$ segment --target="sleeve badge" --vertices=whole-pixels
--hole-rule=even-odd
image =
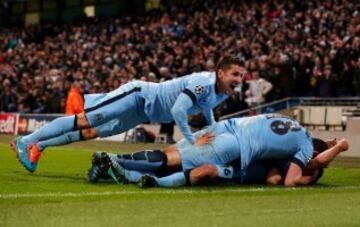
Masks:
[[[203,86],[199,85],[196,86],[194,92],[195,90],[195,94],[199,95],[203,93],[204,93],[205,89]]]

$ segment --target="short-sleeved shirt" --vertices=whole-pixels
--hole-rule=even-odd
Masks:
[[[228,128],[232,129],[238,140],[241,154],[241,169],[245,169],[252,163],[258,160],[269,159],[289,159],[299,165],[303,169],[311,159],[313,152],[312,138],[305,128],[300,125],[297,121],[283,116],[271,114],[267,114],[250,117],[240,118],[236,118],[228,120]]]
[[[142,83],[141,88],[142,86],[141,94],[145,100],[145,111],[151,122],[170,122],[174,120],[172,115],[171,110],[175,102],[181,93],[187,94],[193,102],[193,106],[187,111],[187,114],[192,115],[211,110],[229,97],[224,93],[218,93],[216,90],[216,76],[215,72],[205,72],[207,71],[190,74],[186,76],[160,83]]]

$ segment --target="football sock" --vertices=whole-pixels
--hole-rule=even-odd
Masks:
[[[37,146],[40,151],[43,151],[46,147],[51,146],[55,146],[64,145],[77,141],[81,140],[80,130],[76,130],[78,131],[72,131],[57,137],[56,137],[46,140],[41,141],[37,143]]]
[[[150,173],[139,172],[139,171],[123,169],[121,174],[124,176],[127,181],[131,183],[135,183],[139,181],[143,175],[147,174],[152,176],[155,180],[159,187],[177,187],[186,185],[187,183],[185,175],[183,172],[179,172],[163,177],[157,177]]]
[[[158,150],[143,150],[145,151],[140,151],[129,154],[121,154],[117,155],[117,162],[119,163],[125,168],[129,170],[148,171],[153,171],[157,170],[166,165],[167,161],[167,156],[162,152]]]
[[[24,143],[27,144],[31,145],[32,144],[40,141],[45,140],[59,136],[68,132],[74,130],[74,126],[76,125],[76,117],[74,116],[64,116],[66,117],[62,117],[58,118],[47,124],[38,130],[22,138]]]
[[[150,174],[152,176],[155,180],[159,187],[177,187],[186,185],[186,181],[185,174],[182,172],[178,172],[168,176],[162,177],[155,177],[154,175]],[[131,170],[124,170],[123,174],[127,181],[131,183],[135,183],[139,181],[144,174],[148,174],[150,173],[145,173],[137,171]]]
[[[177,187],[186,185],[187,181],[186,180],[185,174],[182,172],[178,172],[168,176],[162,177],[161,178],[155,177],[154,178],[159,186],[162,187]]]
[[[131,182],[129,183],[134,183],[138,182],[140,178],[145,174],[143,173],[138,171],[130,170],[124,170],[123,175],[127,181]]]

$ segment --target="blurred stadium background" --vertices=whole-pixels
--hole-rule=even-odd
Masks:
[[[258,0],[254,1],[203,0],[0,0],[0,157],[1,165],[0,222],[10,227],[11,223],[25,224],[19,220],[13,223],[17,208],[24,212],[28,208],[19,204],[35,204],[31,209],[45,211],[48,203],[70,201],[75,214],[77,206],[73,204],[74,200],[99,200],[106,197],[102,204],[105,210],[96,212],[113,212],[114,208],[107,203],[106,193],[95,199],[88,195],[73,200],[65,193],[83,190],[91,194],[95,191],[117,191],[119,187],[110,185],[90,186],[83,181],[91,152],[95,149],[104,149],[128,151],[144,147],[143,142],[171,143],[181,137],[174,124],[162,125],[147,124],[111,139],[130,143],[114,143],[92,142],[88,145],[75,145],[63,149],[72,151],[74,156],[50,149],[37,174],[32,176],[21,171],[19,163],[12,163],[6,143],[15,136],[30,133],[55,118],[65,114],[69,93],[82,94],[87,93],[108,92],[129,81],[137,79],[147,81],[160,82],[201,70],[213,70],[219,58],[226,54],[236,55],[243,59],[249,72],[235,94],[215,111],[217,119],[267,113],[279,112],[296,118],[315,135],[323,138],[344,137],[349,139],[351,148],[338,163],[358,167],[357,163],[360,152],[360,62],[359,54],[360,35],[360,2],[351,0],[293,1]],[[358,194],[351,194],[353,199],[350,203],[344,195],[328,201],[332,189],[318,189],[308,192],[307,214],[301,205],[289,212],[283,191],[277,192],[264,190],[250,200],[252,212],[241,214],[245,225],[251,225],[251,218],[257,218],[257,205],[265,195],[271,195],[282,201],[281,215],[262,220],[263,225],[269,225],[268,219],[276,220],[273,225],[277,225],[288,215],[293,218],[282,223],[303,224],[294,213],[300,213],[307,225],[358,224],[359,220],[347,205],[358,206]],[[192,208],[182,204],[182,199],[200,202],[200,209],[209,209],[201,189],[188,197],[182,191],[177,199],[170,195],[153,194],[148,202],[142,194],[132,201],[122,198],[121,194],[109,193],[120,202],[124,202],[134,209],[139,209],[136,205],[140,200],[150,207],[162,205],[164,213],[174,208],[164,205],[167,198],[183,210]],[[359,192],[358,169],[329,169],[333,176],[325,175],[325,184],[335,184],[351,187],[344,190],[348,193]],[[249,202],[237,189],[230,195],[216,187],[222,194],[217,198],[210,196],[220,207],[224,198],[241,203]],[[238,223],[224,221],[228,216],[217,217],[210,213],[216,222],[205,221],[205,215],[186,213],[193,218],[200,218],[197,226],[224,223],[234,226]],[[56,196],[15,196],[19,193],[39,192],[56,193],[60,190],[66,194],[60,199]],[[98,222],[113,224],[120,220],[87,219],[93,211],[86,210],[82,220],[84,225]],[[188,119],[195,130],[205,125],[201,115]],[[340,216],[326,210],[332,200],[343,209]],[[300,192],[286,192],[288,197],[301,203],[304,199]],[[320,193],[324,206],[314,210],[310,198],[317,199]],[[72,160],[80,165],[63,172],[63,166]],[[319,212],[329,218],[315,221],[316,217],[309,213]],[[68,216],[58,225],[66,225],[65,220],[76,220],[70,213],[62,214]],[[270,91],[263,92],[265,84],[272,84]],[[148,216],[143,221],[150,220],[154,216],[141,208]],[[55,219],[49,218],[45,225],[56,224]],[[140,192],[131,187],[128,196]],[[180,225],[183,218],[180,214],[176,219]],[[270,214],[265,210],[260,210],[261,215]],[[150,202],[160,199],[159,205]],[[86,149],[83,153],[79,152],[79,147]],[[10,204],[14,206],[7,214]],[[43,217],[39,212],[34,217]],[[126,225],[135,224],[127,220]],[[28,183],[29,176],[34,183]],[[78,186],[80,178],[83,185]],[[35,226],[37,222],[28,222]]]
[[[33,131],[64,112],[67,107],[69,93],[81,94],[85,93],[108,92],[127,82],[135,79],[159,82],[203,70],[213,70],[218,59],[225,54],[237,55],[245,61],[249,73],[237,89],[237,93],[216,110],[216,117],[221,119],[232,116],[240,116],[281,111],[294,117],[314,131],[316,135],[335,135],[347,137],[358,146],[356,139],[360,130],[360,80],[359,35],[360,29],[359,2],[346,0],[336,1],[222,1],[186,0],[182,1],[160,0],[138,0],[126,1],[104,0],[2,0],[0,6],[0,113],[0,133],[23,134]],[[180,139],[178,130],[171,124],[159,127],[151,125],[139,130],[140,139],[130,132],[114,139],[119,140],[170,142]],[[204,126],[204,119],[199,116],[189,119],[195,129]],[[263,87],[267,84],[273,85],[269,92]],[[68,113],[79,111],[75,106]],[[355,154],[353,150],[347,154]]]

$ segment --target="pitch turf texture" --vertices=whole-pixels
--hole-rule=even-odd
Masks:
[[[48,149],[40,161],[38,170],[33,174],[27,173],[16,160],[7,143],[11,137],[0,136],[0,226],[183,226],[360,226],[360,159],[337,159],[333,165],[327,169],[319,185],[313,187],[292,189],[287,188],[260,186],[187,187],[176,189],[140,189],[133,185],[118,185],[111,183],[104,183],[92,184],[87,182],[86,174],[90,164],[91,153],[97,150],[106,150],[127,152],[149,147],[149,145],[122,144],[107,142],[97,142],[79,143],[66,147]],[[150,147],[159,147],[159,145],[150,145]]]

